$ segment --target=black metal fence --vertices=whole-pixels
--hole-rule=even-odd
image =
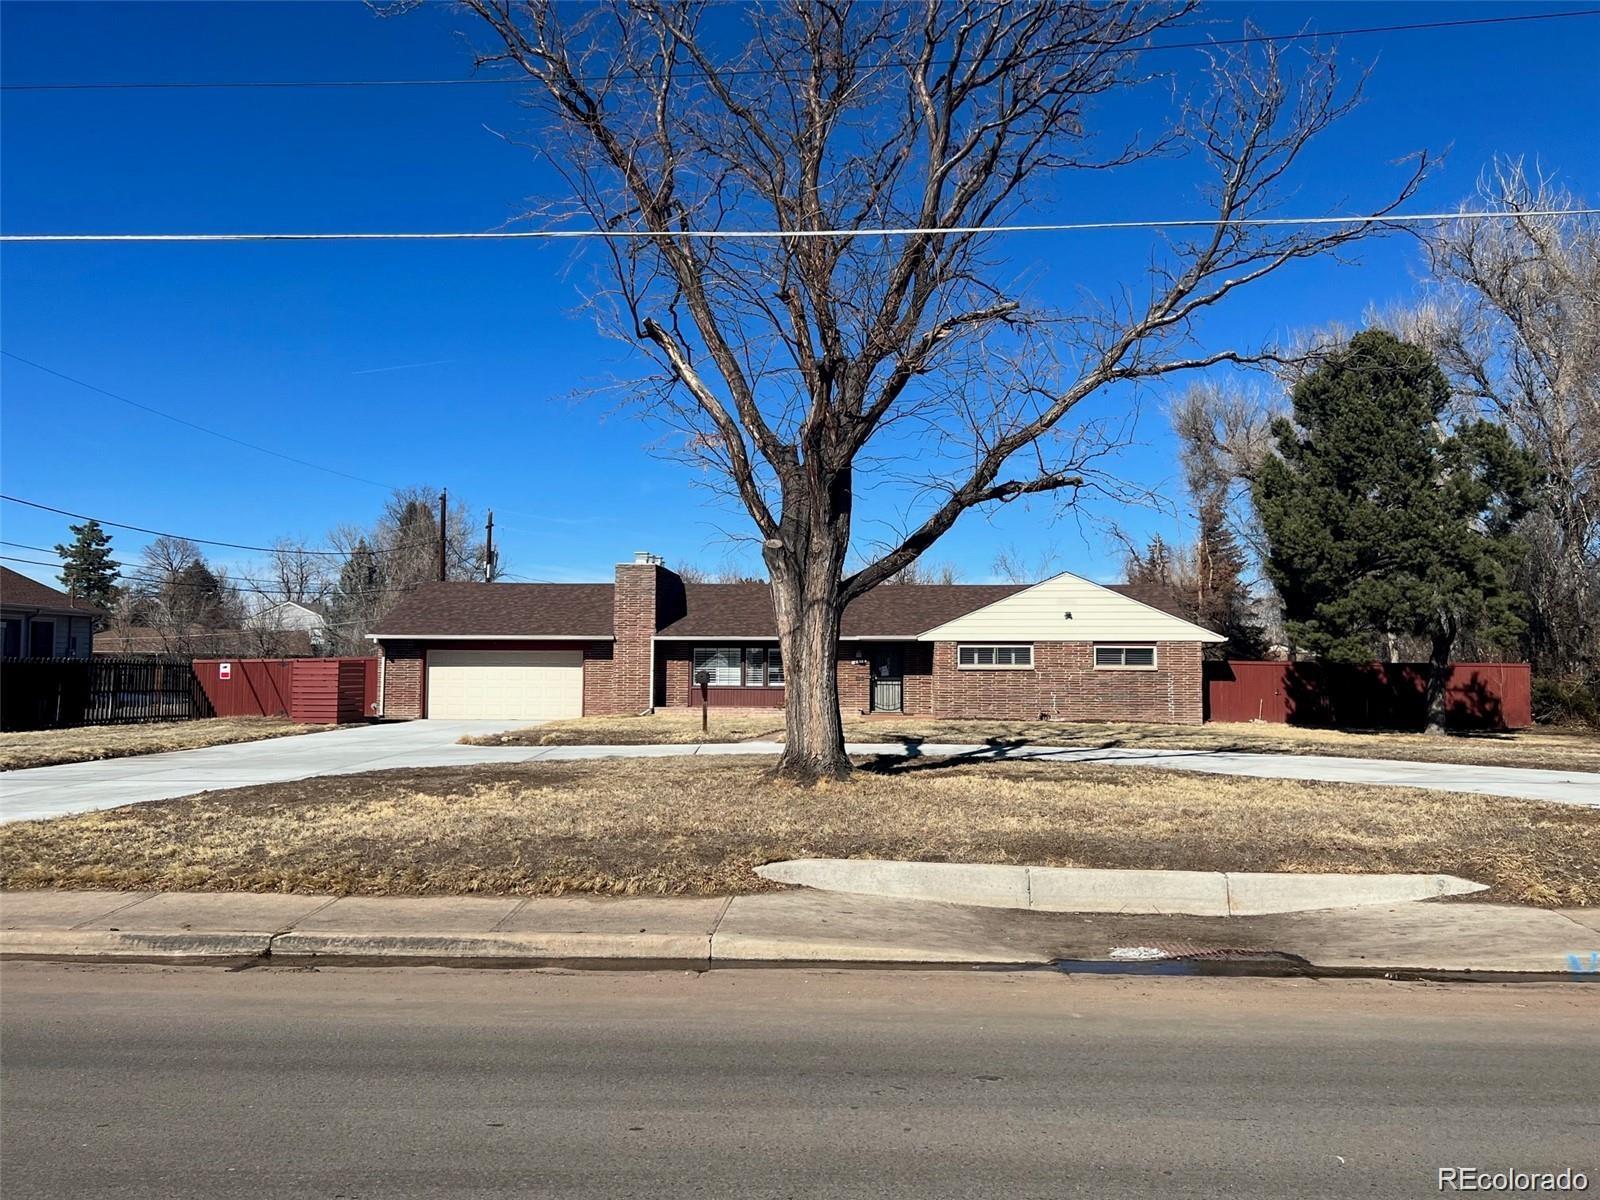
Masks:
[[[189,719],[214,715],[189,661],[133,658],[54,659],[48,658],[0,658],[0,729],[12,731]]]

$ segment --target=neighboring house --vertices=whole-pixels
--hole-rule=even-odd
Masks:
[[[708,702],[725,707],[780,707],[784,677],[770,592],[765,584],[685,583],[652,555],[640,554],[607,584],[430,583],[419,586],[386,615],[370,637],[381,646],[382,713],[391,718],[439,717],[529,719],[629,713],[699,704],[696,671],[709,672]],[[1066,572],[1036,585],[903,584],[879,586],[845,609],[837,667],[841,704],[846,712],[896,712],[937,717],[1202,722],[1203,715],[1202,645],[1225,638],[1141,599],[1134,588],[1100,585]]]
[[[162,658],[223,657],[246,658],[273,657],[314,657],[319,653],[304,630],[269,632],[253,629],[211,629],[199,626],[181,629],[121,622],[114,619],[95,636],[95,653],[104,656],[145,656]]]
[[[285,601],[266,606],[244,620],[245,628],[263,633],[304,633],[313,650],[319,652],[327,644],[327,617],[318,607],[297,602]]]
[[[0,650],[4,657],[89,658],[93,652],[94,620],[102,615],[99,609],[6,567],[0,567],[0,620],[3,624],[3,645]]]

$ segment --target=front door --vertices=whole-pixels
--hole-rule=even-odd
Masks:
[[[878,647],[873,650],[870,659],[872,678],[871,712],[903,712],[903,651],[897,647]]]

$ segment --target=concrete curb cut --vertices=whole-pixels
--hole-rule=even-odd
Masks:
[[[756,866],[755,873],[772,881],[829,892],[1057,913],[1115,913],[1236,917],[1388,905],[1484,891],[1487,885],[1453,876],[1434,874],[1376,874],[1372,875],[1121,870],[844,859],[802,859]]]

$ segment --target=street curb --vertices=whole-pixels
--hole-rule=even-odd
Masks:
[[[724,937],[563,933],[451,936],[396,934],[296,934],[14,930],[0,932],[0,960],[119,963],[332,965],[503,968],[553,966],[626,970],[726,970],[774,968],[973,970],[1058,970],[1065,974],[1249,975],[1451,980],[1600,983],[1600,955],[1528,955],[1483,962],[1455,959],[1423,965],[1337,954],[1313,960],[1266,956],[1247,962],[1206,963],[1205,956],[1171,955],[1148,962],[1104,957],[1056,959],[1030,951],[968,951],[746,935]]]
[[[662,964],[705,967],[711,960],[711,937],[707,934],[622,934],[567,932],[534,933],[490,932],[466,934],[414,934],[313,932],[291,931],[271,938],[269,956],[274,960],[318,959],[465,960],[571,961],[582,960],[643,961]]]
[[[766,964],[807,966],[889,964],[934,967],[961,966],[1041,966],[1053,961],[1041,953],[1022,950],[982,951],[947,951],[915,946],[901,946],[844,942],[787,940],[780,937],[739,934],[719,935],[713,939],[713,965],[739,965]]]
[[[274,935],[270,933],[228,932],[69,930],[0,930],[0,956],[91,958],[197,959],[259,957],[267,954]]]

